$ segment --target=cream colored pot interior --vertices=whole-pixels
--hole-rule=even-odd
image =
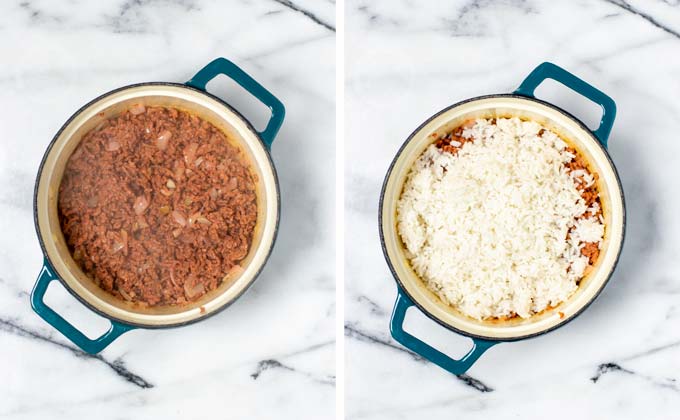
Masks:
[[[440,114],[419,129],[397,157],[385,186],[382,208],[382,229],[387,254],[394,271],[407,294],[432,316],[444,324],[463,332],[473,335],[498,339],[514,339],[535,335],[564,323],[579,313],[581,309],[591,301],[603,287],[614,267],[622,245],[624,222],[624,214],[622,194],[616,173],[607,156],[589,131],[567,116],[552,108],[532,100],[513,97],[489,97],[464,103]],[[406,259],[404,248],[396,230],[396,205],[411,166],[428,145],[432,143],[432,133],[441,134],[452,130],[468,119],[478,118],[509,117],[512,116],[535,121],[556,132],[583,154],[591,164],[591,168],[599,175],[598,187],[600,192],[605,222],[605,236],[600,256],[594,268],[587,277],[582,280],[578,289],[570,299],[555,308],[547,310],[528,319],[514,319],[507,321],[479,321],[469,318],[443,302],[425,287],[423,282],[415,273]]]
[[[214,312],[237,298],[254,279],[267,258],[274,239],[278,217],[278,193],[275,175],[265,148],[243,119],[219,102],[201,93],[182,86],[162,85],[142,85],[124,89],[108,95],[93,103],[68,122],[57,138],[44,162],[38,183],[36,194],[38,228],[49,258],[57,274],[65,283],[69,289],[100,312],[121,321],[150,326],[168,326],[186,323]],[[59,225],[57,206],[58,190],[67,161],[85,134],[104,120],[124,112],[129,106],[140,102],[147,106],[160,106],[173,107],[190,112],[210,122],[223,131],[231,142],[240,147],[248,157],[257,180],[258,216],[253,242],[249,253],[242,264],[245,270],[238,278],[225,281],[215,290],[207,294],[197,301],[187,305],[146,308],[118,299],[102,290],[82,272],[71,257]]]

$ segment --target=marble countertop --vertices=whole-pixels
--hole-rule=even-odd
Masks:
[[[128,419],[191,418],[252,419],[332,419],[335,399],[335,265],[334,260],[335,6],[333,1],[118,0],[104,1],[5,1],[0,8],[0,110],[0,184],[0,315],[0,419]],[[98,356],[87,356],[31,311],[28,297],[41,267],[42,257],[33,224],[32,201],[34,180],[41,157],[56,131],[79,107],[104,92],[127,84],[149,81],[186,81],[208,62],[219,56],[230,58],[283,101],[288,115],[271,151],[281,185],[282,211],[278,240],[268,264],[253,287],[227,310],[198,324],[169,330],[136,330],[122,336]],[[52,283],[47,302],[88,333],[100,334],[108,323],[85,309],[58,284]],[[221,78],[208,88],[258,123],[265,113],[263,108]]]
[[[346,7],[346,103],[345,256],[346,416],[351,419],[500,418],[603,419],[675,418],[680,410],[680,250],[677,183],[680,172],[680,103],[680,3],[676,0],[488,1],[484,0],[437,2],[348,0]],[[539,338],[494,346],[464,376],[456,377],[406,350],[389,336],[388,324],[397,289],[383,257],[378,239],[377,212],[381,183],[393,156],[409,134],[431,115],[457,101],[484,94],[512,92],[535,66],[548,60],[568,69],[613,97],[618,104],[618,116],[609,143],[609,152],[618,169],[626,196],[628,223],[626,241],[618,267],[605,291],[585,313],[564,327]],[[407,314],[407,329],[455,356],[464,354],[471,342],[441,327],[413,309]],[[538,89],[538,96],[566,108],[594,127],[599,119],[599,109],[554,83]]]

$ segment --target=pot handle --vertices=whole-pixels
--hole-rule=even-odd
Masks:
[[[526,78],[514,93],[516,94],[533,98],[535,89],[546,79],[552,79],[571,89],[577,93],[589,99],[600,106],[603,111],[599,127],[593,133],[605,148],[613,126],[616,115],[616,105],[613,99],[601,91],[573,74],[554,64],[549,62],[544,62],[534,69]]]
[[[212,61],[202,69],[198,71],[199,72],[185,84],[204,91],[206,91],[206,84],[220,74],[226,75],[237,83],[250,93],[271,110],[271,116],[264,131],[258,132],[267,148],[270,149],[273,142],[283,122],[285,115],[285,106],[272,94],[250,76],[232,62],[224,58],[220,57]]]
[[[408,308],[414,305],[413,303],[399,287],[398,292],[390,323],[391,334],[394,339],[417,354],[436,364],[454,375],[460,375],[465,373],[477,360],[483,353],[498,342],[472,338],[473,344],[471,349],[460,359],[454,359],[434,348],[408,333],[403,328],[404,319]]]
[[[44,320],[56,329],[85,352],[91,354],[95,354],[101,351],[122,334],[136,328],[134,327],[111,320],[111,328],[97,339],[91,339],[86,336],[58,314],[44,302],[44,296],[51,282],[58,279],[53,270],[46,259],[37,281],[31,294],[31,304],[34,311]]]

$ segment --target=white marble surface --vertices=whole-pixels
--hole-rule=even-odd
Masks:
[[[680,175],[680,53],[680,5],[677,0],[497,1],[486,0],[435,2],[348,0],[346,16],[346,329],[346,414],[351,419],[416,419],[437,418],[664,419],[677,418],[680,411],[680,258],[678,179]],[[606,290],[584,314],[563,328],[537,339],[497,345],[485,354],[464,377],[459,379],[408,352],[390,337],[387,325],[397,289],[380,250],[377,223],[378,200],[383,176],[400,145],[419,124],[439,110],[466,97],[513,91],[534,67],[545,60],[555,62],[609,93],[618,103],[618,116],[609,144],[625,190],[628,214],[627,236],[620,263]],[[407,329],[459,356],[470,343],[411,310],[407,316]],[[600,118],[595,109],[553,84],[537,92],[591,122]]]
[[[335,60],[334,1],[248,1],[186,0],[166,1],[27,1],[4,1],[0,7],[0,133],[0,275],[0,418],[23,419],[201,419],[332,419],[335,396],[334,204]],[[256,284],[230,308],[203,322],[184,328],[165,330],[137,330],[122,336],[98,357],[85,355],[31,311],[28,296],[43,262],[33,225],[32,208],[33,183],[40,159],[51,138],[71,114],[90,99],[117,87],[142,81],[185,81],[218,55],[232,59],[284,102],[288,115],[273,147],[273,158],[278,170],[283,198],[280,231],[274,252]],[[107,324],[84,308],[53,282],[47,301],[89,333],[100,333]],[[242,93],[233,91],[223,79],[208,87],[255,119],[265,113]]]

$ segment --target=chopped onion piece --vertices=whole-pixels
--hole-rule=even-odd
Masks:
[[[119,150],[121,146],[120,143],[115,140],[109,140],[105,147],[106,150],[109,151],[114,151]]]
[[[144,213],[148,207],[149,205],[149,201],[143,196],[139,196],[141,197],[137,197],[134,203],[133,207],[135,214],[140,215]]]
[[[173,218],[177,223],[183,227],[187,225],[187,221],[183,214],[176,210],[175,209],[172,213]]]
[[[177,287],[178,287],[178,285],[175,278],[174,273],[174,267],[171,267],[169,271],[170,276],[170,280],[173,285]]]
[[[180,180],[184,174],[185,169],[183,165],[182,165],[180,161],[178,161],[175,163],[174,174],[176,179]]]
[[[190,287],[188,283],[184,283],[184,288],[185,294],[188,299],[192,299],[201,295],[204,293],[204,287],[202,283],[194,284],[196,285],[191,286]]]
[[[196,152],[198,147],[198,143],[190,143],[184,150],[184,159],[186,164],[189,165],[193,163],[196,158]]]
[[[210,224],[210,221],[199,213],[194,213],[188,218],[189,225],[192,225],[197,222],[204,224]]]
[[[112,253],[114,253],[114,254],[124,249],[124,245],[122,242],[118,241],[114,241],[113,245],[112,246]]]
[[[168,130],[164,130],[159,136],[156,140],[156,146],[161,150],[165,150],[167,146],[168,142],[171,138],[172,137],[172,133]]]
[[[126,292],[122,288],[118,287],[117,290],[126,301],[130,301],[130,303],[133,299],[132,296],[131,296]]]
[[[195,214],[190,215],[187,220],[189,226],[193,225],[196,220],[196,218],[201,214],[197,213],[193,213]]]
[[[238,182],[237,178],[233,177],[231,177],[228,182],[227,185],[227,190],[230,191],[236,189],[238,186]]]
[[[176,188],[176,184],[175,183],[172,179],[168,179],[166,186],[170,189],[174,189]]]
[[[122,241],[124,248],[124,252],[127,256],[128,238],[128,234],[126,230],[121,230],[120,233],[122,240]]]
[[[145,106],[143,104],[139,103],[132,105],[129,110],[132,115],[139,115],[145,112],[146,110]]]

